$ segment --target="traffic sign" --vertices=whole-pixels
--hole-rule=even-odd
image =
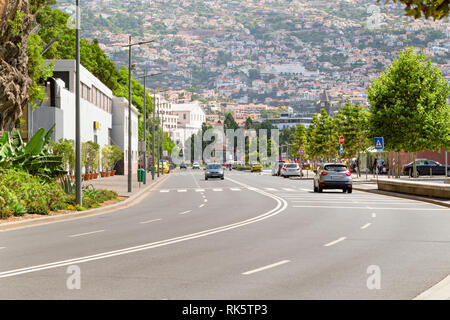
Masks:
[[[344,136],[340,136],[339,141],[340,145],[343,145],[344,143]]]
[[[303,148],[301,146],[297,154],[303,156],[305,153]]]
[[[374,145],[376,150],[380,150],[384,149],[384,141],[383,137],[375,137],[374,140]]]
[[[344,153],[343,152],[343,146],[341,143],[340,148],[340,154]]]

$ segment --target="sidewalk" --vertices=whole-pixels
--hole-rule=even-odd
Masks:
[[[118,196],[129,197],[137,193],[142,189],[147,187],[158,181],[157,175],[155,173],[155,180],[152,180],[151,172],[150,174],[147,174],[147,180],[145,185],[137,181],[137,174],[132,174],[132,191],[130,194],[128,191],[128,175],[118,175],[111,177],[100,178],[93,180],[84,181],[83,186],[91,185],[97,189],[104,189],[118,192]]]

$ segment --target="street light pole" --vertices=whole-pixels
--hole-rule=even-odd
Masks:
[[[156,179],[155,178],[155,168],[156,170],[155,163],[155,118],[156,100],[156,94],[154,94],[153,105],[153,113],[152,132],[152,141],[153,139],[152,148],[152,167],[153,165],[152,172],[152,180]]]
[[[132,92],[131,89],[132,87],[131,82],[131,72],[132,67],[131,63],[132,59],[132,47],[138,45],[148,44],[149,43],[154,42],[154,40],[135,43],[131,43],[132,38],[130,34],[128,44],[122,47],[129,47],[129,64],[128,68],[129,74],[128,73],[129,78],[128,79],[129,83],[128,114],[128,192],[131,193],[132,191],[132,150],[131,152],[132,144],[132,136],[131,123],[132,125],[131,116]]]
[[[82,187],[81,164],[81,141],[80,139],[81,135],[80,108],[80,20],[80,15],[79,0],[76,0],[76,90],[76,95],[75,118],[76,136],[75,141],[76,163],[75,169],[76,183],[76,203],[82,207]]]
[[[162,112],[162,116],[161,123],[162,121],[161,130],[161,135],[162,139],[161,148],[162,157],[164,157],[164,111]],[[162,170],[162,175],[164,175],[164,170]],[[165,105],[165,104],[166,103],[162,104]]]
[[[160,118],[159,116],[160,102],[158,102],[158,107],[157,116],[158,114],[157,123],[157,166],[158,168],[157,175],[158,179],[160,175],[160,169],[159,165],[161,160],[160,159],[160,131],[159,122]]]

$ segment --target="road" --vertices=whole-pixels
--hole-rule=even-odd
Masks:
[[[116,212],[10,231],[0,232],[0,299],[412,299],[450,274],[450,210],[426,203],[354,191],[352,195],[330,190],[320,194],[312,192],[312,181],[291,180],[255,173],[226,172],[225,180],[204,180],[202,171],[190,170],[171,173],[167,180],[137,205]],[[81,289],[69,290],[67,285],[72,265],[79,268]],[[374,265],[379,271],[379,289],[366,286]]]

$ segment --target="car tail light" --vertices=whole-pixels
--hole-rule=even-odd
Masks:
[[[347,171],[346,173],[345,171],[346,176],[351,176],[351,172]]]
[[[327,172],[326,171],[322,171],[321,174],[323,176],[327,175]]]
[[[286,171],[286,168],[281,168],[285,171]]]
[[[297,171],[300,171],[300,169],[301,168],[297,167]]]

